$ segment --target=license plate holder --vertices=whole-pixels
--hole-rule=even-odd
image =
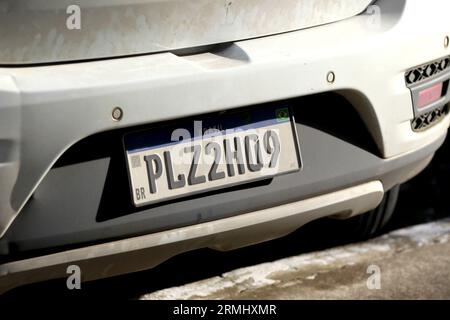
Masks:
[[[229,187],[300,170],[302,166],[300,151],[294,116],[290,107],[282,106],[273,106],[269,107],[248,109],[244,111],[231,111],[221,114],[203,117],[198,120],[188,120],[124,134],[123,140],[133,206],[138,207],[195,194]]]

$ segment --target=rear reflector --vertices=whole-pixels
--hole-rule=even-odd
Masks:
[[[442,96],[443,83],[439,83],[437,84],[432,86],[432,87],[425,89],[420,92],[419,91],[418,97],[417,108],[422,108],[440,99]]]

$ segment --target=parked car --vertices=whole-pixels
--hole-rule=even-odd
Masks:
[[[85,281],[151,268],[181,252],[207,247],[219,250],[228,250],[284,236],[312,220],[324,217],[359,219],[358,234],[372,235],[388,221],[395,206],[399,185],[425,168],[445,138],[448,126],[450,63],[448,1],[379,0],[317,1],[302,0],[164,1],[130,0],[62,1],[7,0],[0,2],[0,292],[25,284],[67,276],[68,266],[78,265]]]

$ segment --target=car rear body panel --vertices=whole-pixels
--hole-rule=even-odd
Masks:
[[[23,64],[52,63],[65,61],[93,59],[151,53],[229,42],[297,30],[333,22],[351,17],[363,11],[372,0],[347,0],[344,5],[342,1],[336,0],[203,0],[116,0],[76,1],[77,7],[71,7],[73,1],[49,0],[9,0],[0,2],[0,64]]]

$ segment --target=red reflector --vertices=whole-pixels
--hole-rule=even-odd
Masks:
[[[435,85],[420,92],[419,93],[418,97],[417,108],[422,108],[440,99],[442,94],[443,84],[444,83],[440,83]]]

